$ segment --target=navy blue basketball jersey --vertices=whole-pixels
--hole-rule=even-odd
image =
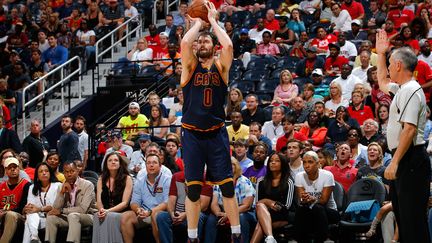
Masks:
[[[227,93],[227,86],[222,77],[215,63],[213,63],[210,69],[204,68],[199,61],[191,77],[186,84],[183,85],[182,90],[183,90],[184,102],[182,112],[182,127],[190,130],[203,131],[209,131],[217,129],[224,125],[225,117],[224,105]]]

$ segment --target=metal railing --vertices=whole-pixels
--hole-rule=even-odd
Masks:
[[[41,100],[44,100],[49,94],[54,92],[55,89],[60,88],[61,98],[61,108],[64,112],[65,100],[63,87],[67,84],[74,75],[78,75],[78,98],[81,99],[82,95],[82,77],[81,73],[82,67],[81,59],[79,56],[75,56],[66,62],[58,66],[46,74],[34,81],[30,84],[22,89],[22,126],[23,138],[27,135],[26,120],[26,111],[28,111],[30,107],[37,103]],[[33,88],[42,83],[42,88],[41,93],[37,95],[28,101],[27,102],[25,98],[27,93]],[[58,71],[60,74],[60,80],[53,85],[52,85],[47,89],[45,80],[49,77],[57,74]],[[74,61],[78,62],[78,68],[71,72],[65,77],[64,76],[67,69]],[[70,96],[69,98],[69,109],[70,107]],[[43,122],[44,127],[46,122]],[[70,86],[69,88],[69,94],[70,92]],[[43,109],[46,107],[43,105]]]
[[[180,3],[180,1],[179,0],[175,0],[170,3],[170,1],[169,0],[165,0],[164,7],[165,13],[165,17],[169,12],[170,7],[174,5],[175,4],[177,4],[177,10]],[[155,24],[156,24],[157,20],[157,2],[159,1],[154,1],[154,3],[152,15],[152,23]]]
[[[141,16],[137,15],[125,21],[125,22],[118,26],[106,35],[100,39],[95,43],[95,57],[96,63],[99,63],[99,61],[102,57],[102,56],[110,51],[111,51],[111,61],[112,61],[114,50],[117,44],[121,43],[122,41],[126,39],[126,46],[127,50],[129,50],[129,43],[127,40],[127,38],[135,32],[138,36],[142,36],[142,25]],[[102,42],[108,38],[111,38],[110,41],[111,46],[103,50],[99,50],[100,46]],[[115,42],[114,41],[115,38],[117,38],[117,32],[126,26],[125,31],[126,33],[119,39]],[[138,23],[138,24],[134,29],[130,30],[129,31],[130,24],[132,24],[133,23]],[[103,45],[102,48],[104,48]]]

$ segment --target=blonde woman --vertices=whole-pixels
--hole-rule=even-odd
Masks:
[[[227,118],[229,118],[231,113],[231,112],[236,111],[240,112],[245,106],[245,101],[243,100],[243,96],[241,91],[237,88],[231,88],[229,92],[227,104],[226,108],[226,112]]]
[[[348,107],[349,105],[349,101],[343,98],[342,95],[342,89],[341,85],[336,82],[332,81],[330,85],[330,98],[331,99],[326,102],[325,103],[325,107],[329,115],[327,115],[331,118],[335,117],[337,108],[341,106]]]
[[[289,106],[289,104],[293,98],[297,97],[299,90],[297,85],[293,83],[293,79],[292,75],[289,70],[282,70],[280,74],[280,84],[275,88],[272,104],[277,106],[282,104],[288,106]]]

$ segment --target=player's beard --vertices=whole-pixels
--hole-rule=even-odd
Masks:
[[[198,50],[196,55],[197,55],[198,58],[209,58],[213,56],[213,52],[209,50],[204,49],[202,50]]]

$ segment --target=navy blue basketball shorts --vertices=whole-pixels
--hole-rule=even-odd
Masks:
[[[227,131],[225,127],[220,127],[222,128],[213,131],[203,132],[195,131],[182,128],[181,144],[183,149],[182,152],[185,169],[185,178],[187,182],[187,185],[200,184],[202,185],[204,180],[204,172],[206,175],[205,182],[212,185],[221,185],[232,180],[232,168],[230,154],[229,141]],[[206,173],[204,170],[206,165],[207,167]]]

